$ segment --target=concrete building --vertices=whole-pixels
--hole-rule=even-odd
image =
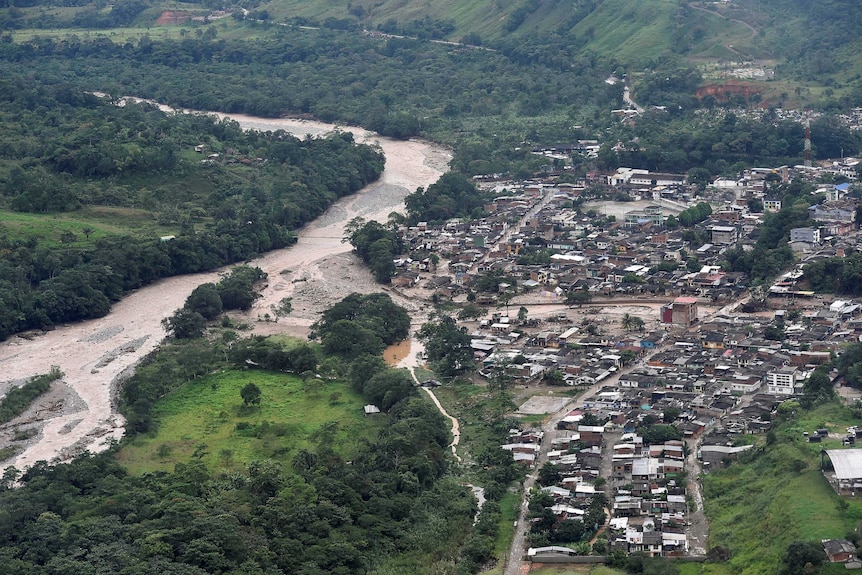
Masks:
[[[725,245],[735,243],[737,240],[737,228],[730,226],[713,226],[711,230],[712,234],[712,244]]]
[[[767,393],[774,395],[793,395],[797,381],[798,368],[794,366],[784,366],[776,370],[770,372],[766,374]]]
[[[814,244],[820,243],[820,230],[815,228],[793,228],[790,232],[790,242],[802,242]]]
[[[697,322],[698,317],[697,298],[691,297],[678,297],[672,302],[666,305],[661,308],[661,319],[663,323],[671,323],[677,325],[690,326]]]
[[[769,200],[765,199],[763,200],[764,212],[776,212],[781,210],[782,205],[782,201],[779,199],[775,199]]]

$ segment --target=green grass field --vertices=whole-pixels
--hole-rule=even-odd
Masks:
[[[494,551],[494,555],[499,561],[503,561],[504,558],[509,551],[515,531],[514,523],[518,517],[521,500],[521,493],[509,491],[499,500],[501,515],[498,531],[495,540]]]
[[[20,240],[25,242],[34,238],[45,245],[56,246],[61,244],[61,238],[70,233],[76,238],[72,243],[78,245],[92,243],[105,236],[120,233],[116,227],[88,221],[84,218],[80,218],[68,213],[52,215],[24,213],[0,210],[0,233],[8,237],[10,241]]]
[[[485,404],[487,400],[486,389],[482,386],[467,384],[454,385],[450,384],[433,390],[435,394],[448,413],[459,420],[461,439],[458,448],[459,455],[467,461],[471,461],[470,445],[478,445],[488,440],[489,434],[486,423]]]
[[[625,571],[620,570],[601,565],[562,565],[558,566],[549,566],[531,570],[531,575],[624,575]]]
[[[382,420],[364,417],[362,407],[365,403],[347,384],[335,381],[311,380],[304,382],[297,377],[272,373],[244,371],[225,371],[192,382],[158,402],[154,411],[159,423],[155,436],[137,436],[121,449],[118,459],[134,474],[160,470],[171,471],[175,463],[200,457],[211,469],[225,471],[239,469],[255,459],[272,458],[288,462],[299,449],[329,442],[336,451],[348,458],[356,445],[365,438],[375,435]],[[244,407],[239,391],[248,383],[257,385],[262,393],[260,407]]]
[[[11,241],[26,241],[36,239],[43,246],[54,247],[63,245],[64,234],[72,234],[75,238],[68,245],[79,247],[90,245],[107,236],[135,234],[140,235],[158,236],[178,233],[178,229],[159,224],[156,220],[153,213],[147,210],[131,208],[92,206],[75,211],[51,214],[24,213],[0,209],[0,235],[4,235]]]
[[[179,6],[167,4],[160,8],[146,11],[133,26],[101,29],[71,28],[26,28],[10,31],[14,41],[19,42],[31,41],[36,38],[51,38],[57,40],[80,40],[87,41],[99,39],[107,39],[117,44],[123,44],[127,42],[136,42],[145,36],[153,40],[180,40],[184,38],[196,38],[207,28],[211,27],[215,29],[218,38],[231,39],[238,38],[253,39],[274,33],[276,29],[270,26],[256,23],[243,23],[231,18],[222,18],[205,23],[198,21],[189,21],[179,24],[157,25],[155,22],[163,10],[178,10],[198,14],[206,14],[210,10],[196,5]]]

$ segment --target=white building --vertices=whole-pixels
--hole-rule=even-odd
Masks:
[[[791,366],[784,366],[776,370],[770,372],[766,375],[767,393],[774,395],[793,395],[798,377],[798,371],[797,367]]]
[[[821,242],[820,229],[805,227],[807,228],[793,228],[790,232],[790,242],[803,242],[813,244],[817,244]]]

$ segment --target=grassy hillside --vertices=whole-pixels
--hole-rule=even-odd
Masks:
[[[255,40],[279,34],[285,29],[268,25],[273,22],[333,29],[357,34],[367,29],[396,35],[477,44],[502,51],[507,56],[538,63],[561,59],[578,67],[579,60],[596,58],[613,62],[629,73],[680,57],[703,68],[707,82],[721,81],[738,62],[754,62],[754,69],[766,68],[776,74],[758,79],[766,101],[774,102],[783,92],[782,103],[799,107],[829,101],[834,104],[858,104],[862,79],[862,34],[862,23],[852,0],[829,0],[815,5],[797,0],[740,0],[722,3],[680,0],[496,0],[420,2],[416,0],[361,0],[346,3],[329,0],[274,0],[267,2],[226,2],[225,7],[236,17],[211,16],[206,3],[171,3],[160,0],[125,0],[108,9],[96,4],[57,9],[45,0],[32,0],[34,6],[0,10],[0,27],[11,32],[3,40],[28,41],[41,37],[70,38],[75,41],[99,38],[119,43],[166,39]],[[181,15],[172,23],[157,20],[167,11]],[[253,26],[242,25],[243,17],[253,21]]]
[[[283,374],[227,370],[192,382],[160,401],[155,408],[155,416],[159,422],[158,430],[154,436],[140,435],[131,440],[119,453],[118,458],[134,475],[150,471],[172,471],[175,461],[186,461],[194,456],[204,462],[209,468],[222,470],[243,469],[254,459],[273,457],[288,461],[299,449],[310,448],[324,438],[336,445],[344,457],[349,457],[357,442],[375,435],[379,427],[373,418],[368,419],[363,416],[363,400],[345,383],[313,379],[306,382],[297,377]],[[259,406],[245,407],[239,392],[248,382],[260,387],[262,400]]]
[[[825,426],[838,434],[857,421],[848,410],[834,403],[809,412],[802,412],[779,427],[773,444],[755,448],[750,461],[734,464],[726,469],[710,473],[703,480],[707,516],[711,518],[709,547],[724,546],[731,550],[730,569],[734,572],[772,574],[787,546],[794,541],[819,541],[825,538],[841,538],[855,529],[862,516],[862,503],[852,498],[839,498],[819,470],[821,449],[840,448],[840,440],[828,440],[820,444],[808,444],[801,433]]]
[[[859,12],[852,0],[831,0],[815,4],[794,0],[740,0],[724,3],[671,0],[576,0],[480,0],[466,3],[448,0],[430,3],[411,0],[358,1],[346,4],[332,1],[275,0],[262,6],[278,21],[299,17],[320,23],[330,19],[351,22],[357,27],[390,31],[395,23],[407,34],[421,21],[443,22],[441,38],[454,41],[479,39],[491,46],[526,40],[574,45],[586,53],[598,54],[632,66],[647,65],[659,58],[673,54],[694,60],[757,60],[784,65],[782,72],[803,80],[839,89],[860,79],[862,64],[855,56],[862,51],[859,32],[862,28]]]

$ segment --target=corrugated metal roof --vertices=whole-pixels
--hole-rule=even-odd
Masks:
[[[862,478],[862,449],[838,449],[834,450],[827,450],[826,452],[832,462],[836,475],[839,480]]]

